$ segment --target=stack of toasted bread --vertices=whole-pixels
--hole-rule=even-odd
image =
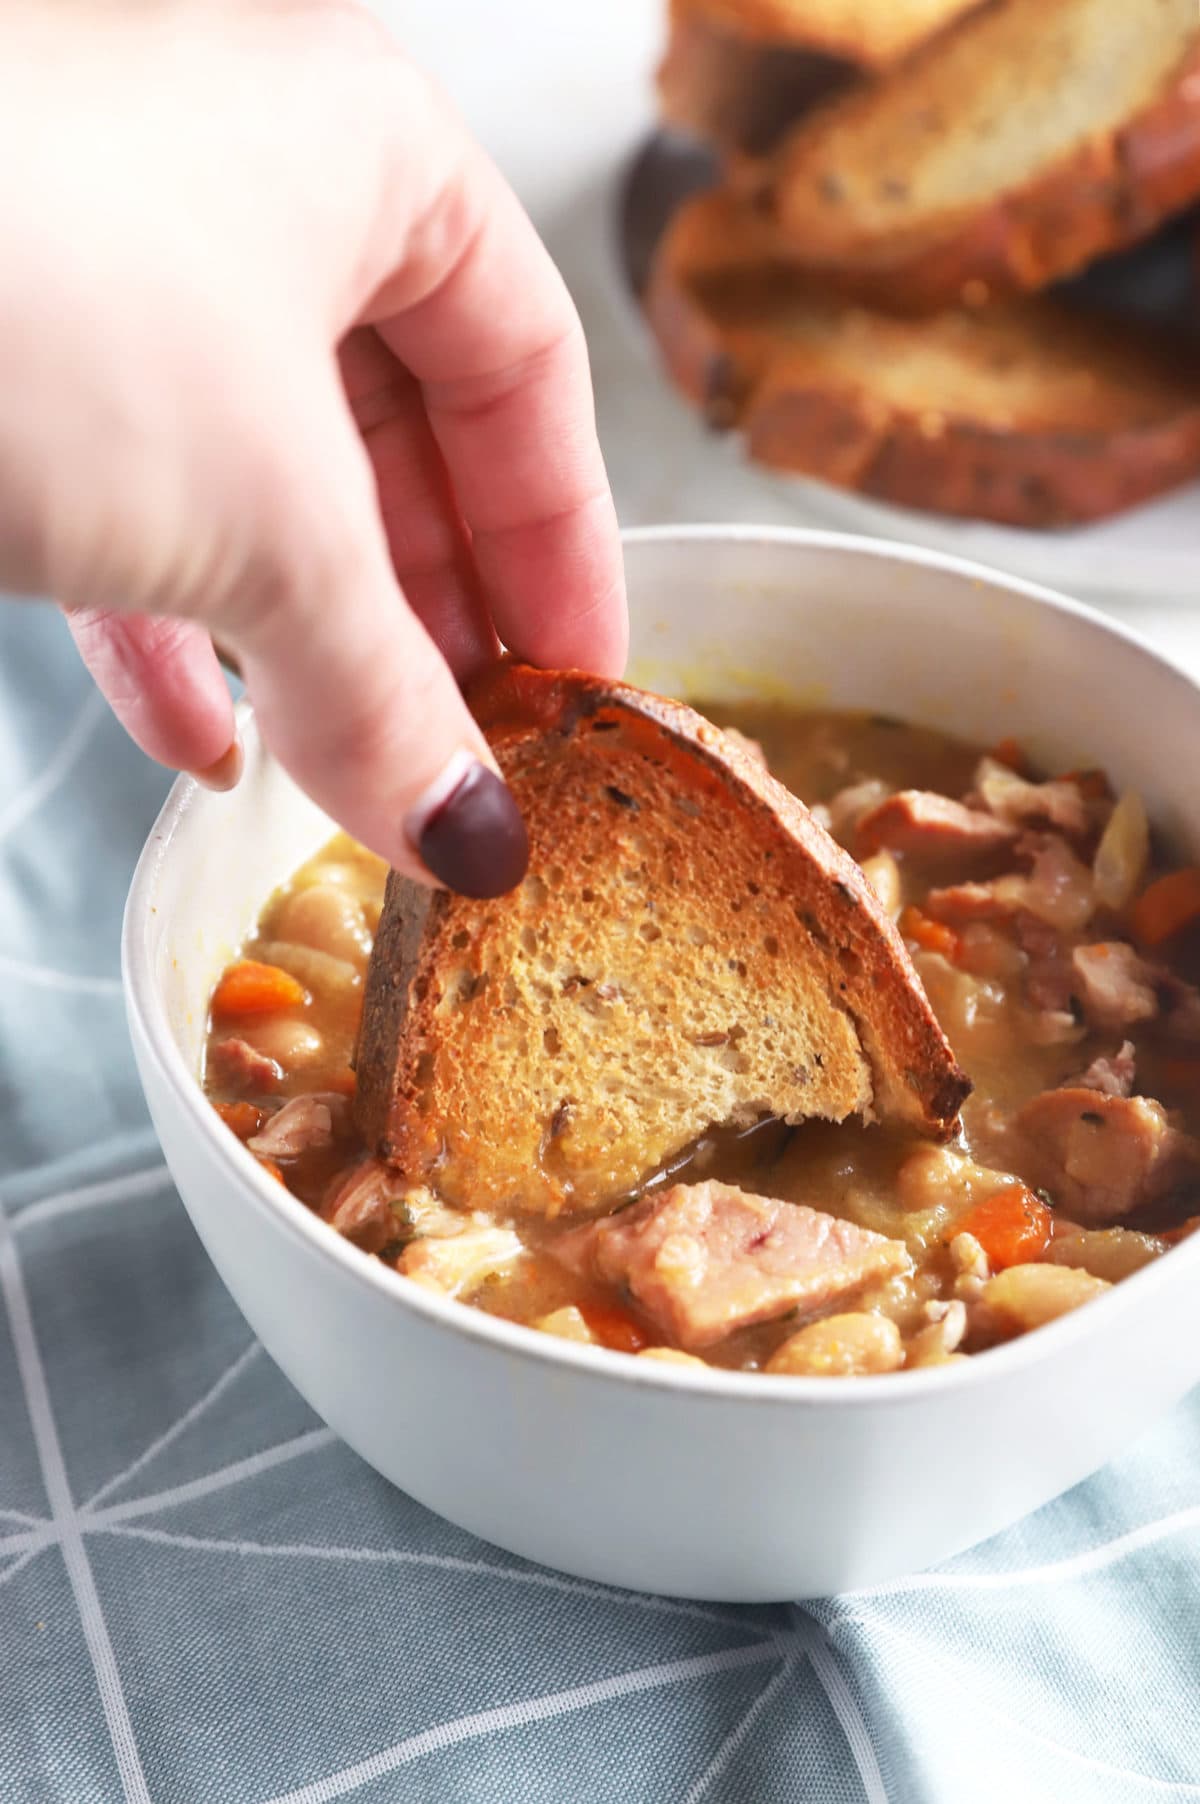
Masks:
[[[739,428],[753,459],[907,506],[1030,527],[1064,526],[1113,514],[1200,473],[1200,355],[1183,329],[1085,310],[1052,290],[1096,261],[1148,239],[1200,198],[1200,5],[1197,0],[671,0],[670,37],[658,78],[664,121],[706,141],[720,162],[720,183],[678,209],[658,245],[644,301],[669,373],[714,425]]]

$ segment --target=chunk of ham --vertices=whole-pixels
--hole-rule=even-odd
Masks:
[[[1020,835],[1017,827],[992,815],[931,791],[904,790],[891,795],[860,817],[857,826],[859,844],[867,851],[889,850],[928,863],[991,863],[1015,847]]]
[[[277,1062],[261,1053],[240,1037],[231,1036],[214,1043],[208,1055],[209,1075],[217,1075],[224,1084],[243,1093],[269,1093],[277,1089],[283,1078],[283,1070]]]
[[[1079,786],[1070,780],[1054,780],[1037,783],[1025,780],[996,759],[984,757],[976,771],[974,786],[978,798],[991,813],[1015,826],[1036,823],[1047,824],[1071,836],[1085,836],[1092,824],[1088,804]]]
[[[564,1261],[611,1283],[624,1284],[650,1318],[685,1349],[707,1348],[739,1329],[776,1318],[794,1309],[813,1314],[872,1280],[910,1267],[903,1244],[808,1207],[754,1195],[714,1180],[693,1185],[678,1185],[565,1237],[559,1244]]]
[[[1200,1181],[1200,1143],[1171,1126],[1161,1105],[1147,1098],[1112,1096],[1082,1085],[1045,1091],[1026,1104],[1015,1117],[1013,1131],[1021,1175],[1031,1184],[1045,1189],[1068,1216],[1085,1224],[1112,1222],[1164,1197],[1184,1183]]]
[[[1074,1082],[1074,1086],[1095,1090],[1109,1096],[1126,1097],[1131,1096],[1136,1078],[1135,1048],[1131,1042],[1125,1040],[1113,1056],[1098,1056]]]
[[[1103,1030],[1120,1030],[1155,1017],[1159,1011],[1155,972],[1128,943],[1121,941],[1105,941],[1074,948],[1071,959],[1074,991],[1090,1026]]]
[[[334,1112],[344,1101],[337,1095],[313,1093],[295,1097],[286,1103],[247,1144],[256,1154],[274,1159],[295,1157],[311,1149],[327,1147],[332,1144],[334,1136]]]

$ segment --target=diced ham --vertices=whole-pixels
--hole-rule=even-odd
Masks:
[[[858,819],[858,837],[863,848],[870,851],[886,849],[929,863],[991,863],[1015,846],[1020,834],[1015,826],[992,815],[931,791],[905,790],[890,796]]]
[[[1102,1030],[1120,1030],[1155,1017],[1159,1011],[1155,972],[1127,942],[1105,941],[1075,948],[1072,957],[1074,989],[1089,1025]]]
[[[304,1094],[288,1101],[247,1144],[256,1154],[274,1159],[282,1157],[295,1157],[307,1150],[331,1146],[334,1136],[334,1109],[344,1101],[341,1097],[324,1094]]]
[[[1124,1041],[1115,1055],[1097,1057],[1079,1077],[1074,1080],[1072,1086],[1095,1090],[1109,1096],[1126,1097],[1131,1096],[1136,1077],[1135,1049],[1131,1042]]]
[[[1038,783],[1027,781],[997,760],[985,756],[977,769],[974,786],[979,799],[990,812],[1013,825],[1036,823],[1048,824],[1072,836],[1082,836],[1088,832],[1092,823],[1086,800],[1079,786],[1070,780],[1055,780]]]
[[[871,1279],[909,1268],[909,1257],[903,1244],[808,1207],[757,1196],[712,1180],[693,1185],[677,1185],[568,1236],[559,1243],[569,1262],[584,1260],[595,1277],[626,1286],[650,1318],[684,1348],[704,1348],[745,1327],[778,1317],[792,1309],[814,1314]]]
[[[283,1078],[282,1068],[272,1059],[255,1050],[246,1040],[238,1037],[229,1037],[216,1042],[208,1053],[209,1076],[217,1075],[222,1083],[243,1093],[268,1093],[277,1089]]]
[[[1031,1184],[1048,1190],[1056,1206],[1084,1224],[1115,1220],[1167,1195],[1187,1180],[1200,1180],[1200,1143],[1173,1128],[1160,1104],[1145,1098],[1104,1095],[1096,1089],[1077,1086],[1042,1092],[1019,1111],[1012,1125],[1020,1173]]]
[[[993,884],[973,881],[930,890],[923,905],[924,911],[936,919],[955,925],[983,922],[1011,917],[1016,911],[1013,903],[1000,900]]]
[[[1025,995],[1033,1008],[1053,1014],[1069,1013],[1072,995],[1072,969],[1069,949],[1057,929],[1027,910],[1019,910],[1013,920],[1018,945],[1025,954],[1027,962],[1024,978]]]

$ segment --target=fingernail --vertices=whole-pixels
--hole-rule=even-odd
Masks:
[[[468,752],[460,748],[406,819],[406,834],[430,872],[453,891],[468,897],[489,898],[509,892],[522,880],[528,867],[529,849],[525,825],[511,793],[501,778]]]
[[[232,790],[238,783],[244,769],[244,754],[240,734],[236,734],[224,754],[207,768],[192,773],[196,780],[210,790],[220,792]]]

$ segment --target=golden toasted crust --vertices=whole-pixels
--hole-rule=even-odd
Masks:
[[[917,47],[981,4],[983,0],[689,0],[677,9],[705,17],[747,37],[772,43],[801,45],[867,68],[882,68],[912,53]]]
[[[1200,471],[1200,373],[1194,348],[1169,334],[1106,322],[1040,300],[981,310],[959,309],[920,321],[847,305],[780,260],[771,222],[736,194],[718,190],[691,201],[675,216],[656,257],[644,304],[674,382],[719,426],[739,425],[753,459],[900,504],[1033,528],[1100,519],[1171,487]]]
[[[1147,0],[1146,6],[1114,9],[1109,0],[999,0],[937,39],[878,86],[834,102],[781,141],[766,179],[789,255],[859,298],[919,312],[1039,288],[1151,233],[1164,218],[1200,194],[1200,15],[1191,0]]]
[[[708,16],[689,0],[673,0],[667,44],[656,75],[662,119],[725,151],[757,159],[769,152],[788,129],[820,102],[828,100],[855,81],[850,64],[809,49],[744,36],[733,21]]]
[[[717,1123],[781,1117],[885,1115],[932,1134],[949,1132],[968,1088],[922,990],[902,942],[857,866],[748,752],[689,708],[618,683],[503,664],[476,687],[469,698],[525,815],[531,841],[531,872],[518,892],[494,902],[422,893],[392,874],[368,979],[358,1063],[358,1121],[372,1149],[411,1178],[428,1177],[449,1200],[516,1209],[590,1208],[628,1192]]]

